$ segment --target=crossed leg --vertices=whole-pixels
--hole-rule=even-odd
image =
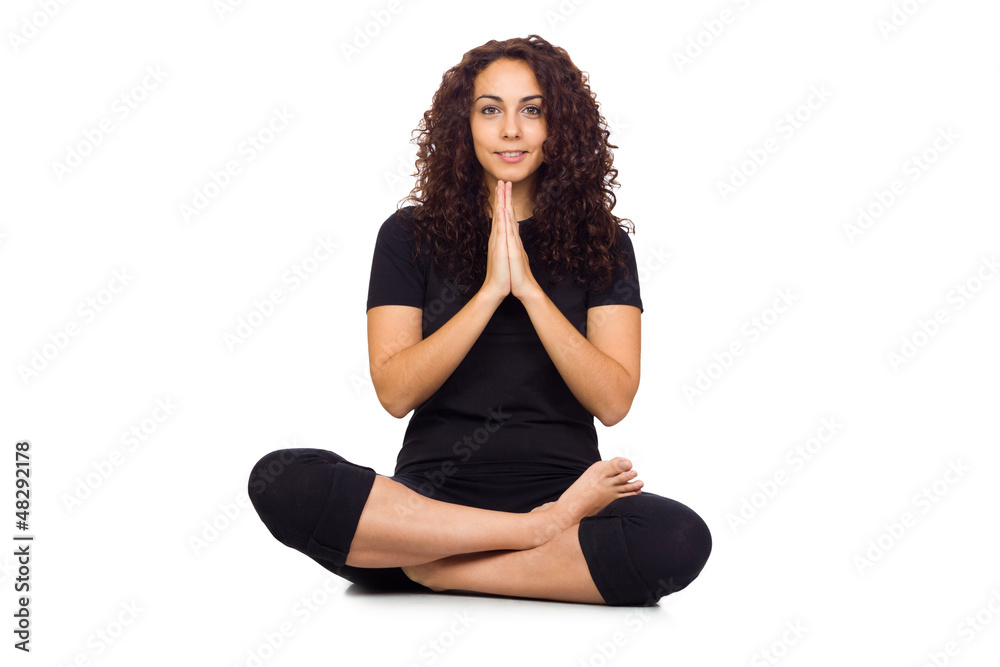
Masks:
[[[688,507],[671,499],[643,492],[629,461],[621,457],[592,464],[557,500],[528,513],[494,511],[435,500],[328,451],[304,448],[274,451],[258,460],[248,480],[248,493],[261,520],[278,541],[301,552],[348,580],[378,588],[415,587],[421,584],[433,590],[459,590],[510,596],[619,605],[629,603],[639,595],[657,597],[682,589],[698,575],[711,553],[711,533],[702,519]],[[597,590],[587,562],[610,567],[594,571],[603,594]],[[661,572],[669,573],[653,595],[650,582]],[[613,500],[635,496],[614,505]]]
[[[423,564],[402,567],[404,573],[412,580],[435,591],[457,590],[519,597],[538,598],[560,601],[601,604],[605,603],[592,578],[581,548],[578,536],[579,524],[574,524],[541,546],[525,550],[494,551],[456,555]]]
[[[459,590],[576,602],[605,603],[591,577],[578,538],[579,520],[600,511],[616,498],[640,494],[642,485],[627,459],[620,457],[595,463],[555,501],[528,513],[500,512],[447,503],[427,498],[388,478],[377,476],[358,523],[345,564],[355,567],[401,567],[408,578],[434,590]]]
[[[594,516],[589,516],[560,533],[556,538],[534,549],[448,557],[429,563],[400,568],[404,576],[436,591],[454,590],[612,605],[647,605],[684,588],[697,578],[708,559],[712,548],[711,532],[703,519],[687,506],[675,500],[646,492],[611,504]],[[540,513],[544,506],[531,513]]]

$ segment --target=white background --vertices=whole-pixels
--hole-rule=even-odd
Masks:
[[[506,2],[494,5],[431,1],[333,3],[248,1],[220,13],[221,3],[49,2],[15,0],[3,9],[0,249],[2,506],[3,664],[320,665],[359,660],[381,665],[612,665],[643,660],[686,665],[830,665],[986,665],[1000,653],[997,413],[999,280],[987,262],[1000,254],[997,207],[999,6],[990,2],[794,2]],[[413,131],[446,70],[483,42],[533,33],[565,48],[589,78],[611,128],[620,185],[615,213],[633,221],[645,312],[642,384],[627,420],[600,433],[603,454],[631,456],[648,490],[680,500],[702,514],[713,531],[714,551],[699,580],[644,610],[457,595],[362,594],[272,538],[246,501],[246,476],[260,455],[285,446],[322,447],[390,475],[405,425],[381,410],[367,377],[364,303],[375,233],[412,186]],[[31,441],[31,654],[14,650],[14,444]],[[224,339],[276,288],[285,300],[233,350]],[[241,170],[190,220],[180,213],[231,159]],[[338,249],[297,287],[282,277],[313,254],[321,237]],[[250,159],[240,145],[266,128],[278,109],[295,116]],[[792,295],[792,306],[770,312],[780,289]],[[73,169],[61,170],[73,151],[84,153]],[[859,207],[877,213],[856,229]],[[684,395],[703,371],[702,393]],[[743,353],[728,360],[723,352],[738,341]],[[725,197],[719,183],[740,184]],[[812,446],[808,462],[794,450]]]

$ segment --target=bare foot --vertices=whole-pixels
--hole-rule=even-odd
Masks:
[[[644,483],[634,477],[638,475],[632,468],[631,461],[623,457],[616,457],[608,461],[595,462],[553,503],[548,503],[532,510],[544,516],[545,521],[539,538],[543,543],[553,538],[556,534],[577,523],[583,518],[597,513],[617,498],[639,494]]]

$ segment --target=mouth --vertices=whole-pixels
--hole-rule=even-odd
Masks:
[[[528,151],[505,151],[495,153],[500,156],[502,160],[509,163],[516,162],[520,161],[527,152]]]

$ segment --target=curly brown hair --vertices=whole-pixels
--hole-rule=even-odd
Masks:
[[[588,83],[588,76],[575,65],[566,51],[533,34],[525,38],[490,41],[465,53],[460,63],[445,72],[442,81],[410,142],[418,145],[414,188],[397,206],[412,225],[419,255],[422,244],[430,246],[438,271],[461,285],[478,288],[485,278],[487,246],[493,218],[483,168],[476,157],[470,123],[474,82],[478,74],[497,59],[521,60],[532,68],[545,100],[544,114],[548,133],[542,147],[544,162],[537,171],[532,231],[537,244],[539,261],[550,269],[550,279],[557,281],[567,274],[575,274],[578,283],[600,291],[610,286],[615,265],[627,270],[620,248],[619,227],[634,233],[631,221],[613,215],[618,170],[614,168],[608,127]]]

